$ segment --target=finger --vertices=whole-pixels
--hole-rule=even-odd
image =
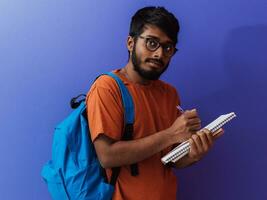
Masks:
[[[191,126],[190,125],[189,130],[190,132],[194,132],[198,131],[201,127],[201,125],[199,124]]]
[[[201,120],[198,118],[190,118],[192,119],[188,119],[188,124],[193,125],[197,125],[201,124]]]
[[[212,141],[211,132],[209,130],[205,129],[202,130],[198,132],[198,133],[202,143],[202,145],[204,152],[207,152],[211,147],[213,143]]]
[[[197,113],[196,109],[191,109],[193,110],[188,110],[184,112],[184,115],[189,119],[198,117],[198,113]]]
[[[202,143],[200,138],[199,135],[195,134],[193,135],[191,136],[193,137],[191,137],[195,144],[196,148],[197,155],[198,153],[199,155],[202,151]]]
[[[214,133],[213,134],[213,140],[215,140],[222,136],[224,134],[224,130],[222,128],[220,129]]]
[[[207,138],[210,145],[211,144],[212,146],[213,142],[213,133],[209,130],[205,128],[203,128],[203,130],[202,128],[200,132],[206,135]]]
[[[189,155],[192,159],[193,158],[197,156],[197,148],[195,143],[193,139],[191,138],[187,141],[189,141],[190,147]]]
[[[213,141],[213,136],[211,132],[210,131],[207,133],[206,134],[210,147],[212,147],[214,142]]]

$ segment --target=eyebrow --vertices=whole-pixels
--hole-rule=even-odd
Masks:
[[[160,42],[160,38],[152,35],[147,35],[146,37],[152,38],[158,40],[156,41]],[[174,44],[174,42],[170,40],[169,40],[163,43],[167,44]]]

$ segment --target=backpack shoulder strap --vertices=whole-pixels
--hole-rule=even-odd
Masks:
[[[105,74],[108,75],[112,77],[115,80],[119,87],[121,93],[123,104],[125,111],[124,113],[125,117],[125,123],[128,124],[133,124],[134,122],[134,106],[133,102],[132,97],[129,92],[128,90],[122,81],[118,76],[111,72]]]
[[[124,109],[125,126],[123,135],[122,140],[129,140],[133,139],[133,134],[134,114],[134,106],[132,98],[128,90],[122,81],[118,76],[111,72],[105,74],[111,76],[115,80],[119,87],[123,103]],[[116,167],[112,169],[111,184],[115,185],[117,179],[120,171],[120,167]],[[131,164],[131,174],[132,176],[136,176],[140,173],[138,171],[138,167],[137,163],[133,163],[135,164]]]

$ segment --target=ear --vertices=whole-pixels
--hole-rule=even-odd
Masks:
[[[134,38],[130,36],[128,36],[127,39],[127,48],[130,53],[131,54],[133,50],[134,44]]]

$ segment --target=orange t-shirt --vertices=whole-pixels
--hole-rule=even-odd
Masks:
[[[134,104],[135,117],[133,139],[142,138],[170,127],[177,117],[177,111],[176,107],[180,102],[175,88],[160,80],[153,81],[148,85],[135,84],[131,82],[125,77],[119,73],[119,70],[115,70],[114,73],[120,77],[132,96]],[[161,163],[161,157],[167,153],[171,147],[168,148],[138,163],[139,171],[138,176],[132,176],[130,170],[130,166],[122,166],[120,173],[115,186],[115,191],[113,197],[114,200],[166,200],[176,200],[176,193],[177,185],[175,176],[172,168],[165,166]],[[91,138],[93,142],[99,134],[103,134],[115,140],[120,140],[122,136],[124,123],[124,111],[119,89],[114,79],[108,76],[104,75],[96,80],[88,93],[87,98],[88,115]],[[111,170],[107,168],[107,173],[110,178]]]

